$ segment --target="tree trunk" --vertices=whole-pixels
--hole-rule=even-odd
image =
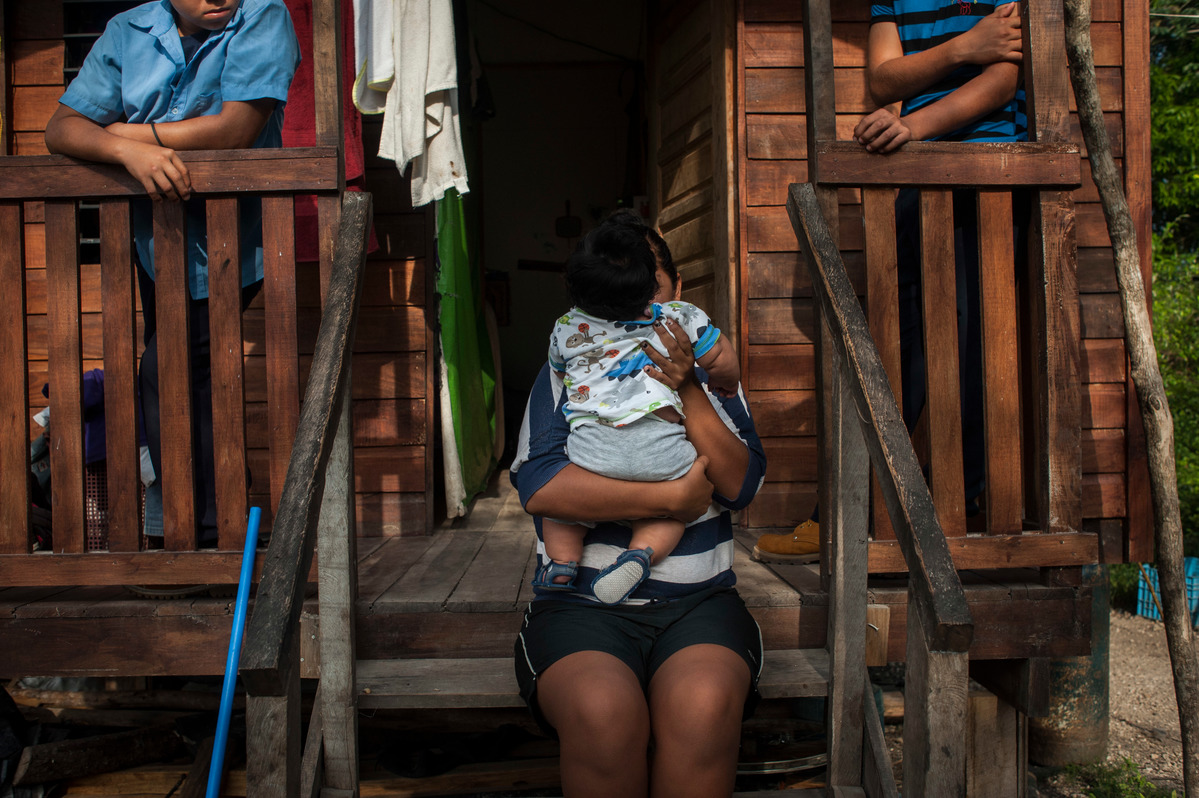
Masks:
[[[1185,793],[1199,796],[1199,672],[1185,591],[1183,544],[1175,466],[1173,424],[1154,346],[1141,273],[1135,230],[1103,122],[1090,37],[1091,0],[1064,0],[1067,57],[1093,177],[1099,193],[1114,253],[1125,327],[1125,341],[1146,435],[1154,521],[1155,545],[1168,647],[1170,653],[1181,725]]]

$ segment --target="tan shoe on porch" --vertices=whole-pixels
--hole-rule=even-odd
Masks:
[[[819,561],[820,526],[818,522],[808,520],[798,525],[791,534],[764,534],[760,536],[752,552],[752,559],[765,562],[790,563],[807,563]]]

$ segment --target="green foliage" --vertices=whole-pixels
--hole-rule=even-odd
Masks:
[[[1187,554],[1199,555],[1199,319],[1199,215],[1189,215],[1199,204],[1199,18],[1199,0],[1151,0],[1151,78],[1153,157],[1152,166],[1154,218],[1154,281],[1153,290],[1155,341],[1175,428],[1175,450],[1183,530],[1191,530],[1186,541]]]
[[[1185,216],[1191,208],[1199,207],[1199,34],[1199,21],[1186,16],[1199,16],[1199,0],[1151,0],[1151,56],[1150,60],[1151,80],[1153,157],[1152,167],[1154,218],[1155,229],[1160,230],[1174,222],[1179,243],[1184,249],[1193,250],[1199,245],[1199,219]]]
[[[1099,764],[1088,766],[1072,766],[1066,770],[1073,777],[1083,783],[1087,798],[1177,798],[1176,791],[1168,791],[1153,784],[1141,774],[1138,767],[1131,759],[1126,758],[1120,765]]]
[[[1112,607],[1131,612],[1136,612],[1140,571],[1138,564],[1132,563],[1109,565],[1109,571],[1110,599]]]
[[[1154,237],[1154,332],[1159,361],[1175,427],[1175,453],[1182,526],[1187,533],[1185,544],[1188,555],[1199,554],[1199,303],[1196,299],[1199,282],[1199,252],[1179,248],[1176,224],[1172,222]]]

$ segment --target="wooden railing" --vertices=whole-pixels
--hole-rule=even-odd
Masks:
[[[219,532],[217,551],[197,548],[193,483],[193,449],[183,205],[166,201],[153,205],[163,447],[164,551],[140,551],[139,469],[136,385],[138,331],[130,225],[130,201],[144,196],[144,189],[120,167],[90,164],[59,156],[2,158],[0,166],[0,280],[6,287],[0,307],[0,359],[6,374],[0,385],[0,583],[8,585],[80,585],[236,582],[244,540],[247,499],[244,366],[237,197],[260,196],[263,210],[266,383],[269,420],[271,510],[279,504],[299,412],[293,196],[300,194],[320,195],[321,226],[335,225],[341,165],[336,147],[180,153],[191,174],[194,191],[206,200],[210,281],[211,354]],[[100,557],[85,544],[85,498],[81,376],[84,361],[104,361],[108,524],[107,546]],[[53,552],[33,552],[30,511],[30,358],[44,349],[49,384]],[[77,221],[80,199],[99,203],[101,308],[83,307]],[[26,283],[26,256],[41,244],[26,240],[25,206],[44,208],[45,284]],[[27,310],[44,302],[46,329],[27,329]]]
[[[912,143],[887,156],[872,155],[851,141],[818,144],[811,178],[822,189],[860,191],[866,267],[865,294],[870,330],[879,349],[893,393],[901,396],[901,341],[896,274],[896,189],[919,189],[921,298],[927,379],[926,430],[928,471],[935,503],[957,568],[1082,565],[1098,561],[1098,536],[1081,531],[1078,301],[1076,284],[1073,207],[1068,191],[1080,183],[1080,156],[1076,145],[1024,143]],[[963,480],[962,400],[959,395],[959,358],[971,356],[958,338],[958,301],[954,273],[954,194],[965,194],[976,211],[977,241],[985,475],[982,513],[968,533]],[[906,567],[888,519],[877,513],[871,522],[870,571],[901,571]],[[1020,268],[1013,238],[1014,192],[1023,192],[1032,205],[1027,268]]]
[[[873,701],[867,708],[864,629],[866,625],[866,553],[869,516],[869,468],[872,463],[909,572],[904,747],[905,793],[916,795],[964,795],[956,786],[965,776],[965,729],[969,647],[973,637],[972,619],[933,502],[865,317],[811,184],[792,184],[786,206],[810,272],[820,320],[819,373],[822,379],[821,424],[822,527],[828,536],[830,681],[829,686],[829,785],[851,787],[889,780],[889,761],[879,733],[872,734]]]
[[[356,537],[354,517],[350,380],[351,360],[371,216],[370,194],[349,192],[344,196],[333,266],[305,398],[274,529],[252,615],[246,630],[241,672],[247,691],[247,778],[254,796],[314,795],[333,790],[356,795],[358,769],[354,675],[354,604],[356,596]],[[300,657],[299,618],[314,550],[319,545],[320,683],[304,751],[300,747]]]

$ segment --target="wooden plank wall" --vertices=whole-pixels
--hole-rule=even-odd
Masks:
[[[789,527],[807,518],[816,502],[816,403],[811,290],[784,207],[788,183],[807,180],[802,21],[798,5],[784,0],[742,0],[738,55],[740,218],[741,261],[746,269],[746,382],[768,459],[767,483],[744,518],[749,527]],[[1124,519],[1128,505],[1129,456],[1127,436],[1129,396],[1121,314],[1108,236],[1089,169],[1084,168],[1084,185],[1076,191],[1083,381],[1083,515],[1085,519]],[[1148,19],[1144,0],[1095,0],[1092,31],[1103,107],[1117,158],[1123,160],[1126,135],[1136,139],[1136,159],[1126,165],[1130,180],[1147,170],[1147,108],[1126,122],[1124,105],[1148,94],[1147,69],[1132,70],[1141,88],[1125,87],[1123,65],[1147,59],[1147,39],[1126,38],[1122,21],[1126,6]],[[833,3],[838,139],[850,139],[857,120],[872,109],[865,83],[865,53],[870,5],[863,0]],[[864,236],[857,190],[841,191],[840,245],[860,295],[865,292],[862,256]],[[1147,194],[1133,195],[1141,213],[1148,212]]]
[[[652,212],[671,251],[684,286],[683,299],[706,309],[721,328],[727,327],[727,286],[719,285],[726,270],[717,268],[717,183],[714,149],[721,146],[721,131],[714,129],[714,86],[712,49],[713,19],[709,2],[681,0],[665,8],[658,28],[662,36],[653,50],[650,153],[657,153],[651,172],[651,196],[658,201]]]
[[[381,117],[366,118],[367,190],[374,194],[375,229],[379,247],[368,263],[355,348],[353,376],[356,507],[360,535],[424,534],[432,525],[432,451],[429,446],[433,417],[431,358],[426,355],[432,339],[426,312],[427,281],[425,256],[431,241],[426,211],[411,209],[408,185],[391,162],[376,158]],[[11,155],[47,154],[42,132],[63,90],[63,0],[34,3],[5,3],[6,44],[13,99]],[[261,292],[244,316],[248,465],[252,475],[251,502],[264,508],[264,525],[271,521],[264,312]],[[29,406],[32,414],[47,404],[39,391],[47,381],[46,350],[45,242],[42,203],[27,203],[25,217],[29,342]],[[315,262],[296,264],[301,391],[306,381],[320,316],[319,268]],[[83,369],[103,368],[99,263],[82,265]]]

